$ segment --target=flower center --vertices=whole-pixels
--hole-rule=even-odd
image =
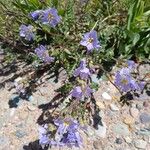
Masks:
[[[64,124],[65,126],[69,126],[69,121],[65,121]]]
[[[89,38],[88,41],[88,43],[91,43],[95,40],[93,38]]]
[[[122,84],[127,85],[128,84],[128,80],[126,79],[122,79],[121,82]]]
[[[49,55],[47,51],[43,51],[42,55],[43,59],[47,57],[48,55],[49,57]]]
[[[51,21],[54,17],[50,12],[48,15],[48,20]]]

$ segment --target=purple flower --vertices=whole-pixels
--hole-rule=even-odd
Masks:
[[[80,86],[78,86],[74,88],[71,93],[72,97],[73,97],[79,100],[80,99],[81,99],[83,95],[82,90]]]
[[[56,9],[54,8],[51,8],[44,10],[40,19],[42,20],[40,21],[44,24],[48,24],[52,27],[54,27],[61,21],[61,17],[57,15],[59,14],[58,13]]]
[[[85,89],[85,94],[84,92],[85,97],[88,97],[86,98],[90,97],[91,97],[91,96],[93,92],[93,91],[88,85]]]
[[[64,123],[64,121],[60,119],[56,119],[55,121],[54,119],[54,124],[58,127],[57,132],[59,135],[63,135],[65,133],[68,126],[68,124],[67,119]]]
[[[122,69],[116,73],[115,78],[115,85],[119,87],[122,92],[126,92],[131,90],[130,84],[131,78],[131,77],[128,71],[130,71],[126,68],[124,68]]]
[[[62,141],[63,143],[70,147],[74,146],[78,147],[81,147],[82,145],[82,139],[78,131],[70,131],[72,130],[68,131],[68,132],[64,137]]]
[[[67,118],[63,120],[59,119],[54,120],[55,125],[58,127],[56,134],[59,134],[60,136],[58,143],[62,146],[62,145],[73,146],[78,146],[78,147],[82,145],[82,140],[80,136],[78,131],[79,125],[79,123],[75,120],[68,118]]]
[[[86,66],[86,61],[85,60],[81,60],[80,65],[74,72],[73,74],[75,77],[80,76],[81,79],[86,79],[91,75],[90,71]]]
[[[127,62],[127,67],[130,69],[134,69],[136,67],[136,63],[134,62],[135,61],[129,60]]]
[[[75,87],[71,92],[71,96],[77,99],[78,100],[80,100],[85,97],[87,98],[92,96],[90,95],[94,92],[93,91],[89,86],[84,87],[84,89],[83,89],[79,86]]]
[[[90,52],[94,49],[97,49],[101,47],[97,38],[97,32],[94,30],[93,30],[89,32],[84,34],[84,36],[80,43],[82,45],[87,47],[88,52]]]
[[[34,29],[33,26],[29,25],[28,26],[24,25],[21,25],[19,29],[20,31],[20,33],[19,33],[21,37],[22,37],[29,41],[33,40],[35,37],[35,36],[33,32]]]
[[[42,45],[39,46],[39,47],[35,49],[35,52],[40,59],[46,63],[49,63],[54,61],[54,57],[50,57],[47,50],[46,51],[46,47]]]
[[[115,78],[115,85],[119,87],[122,92],[126,92],[130,91],[141,90],[142,86],[143,87],[142,83],[141,85],[136,82],[134,78],[132,78],[130,71],[130,69],[128,68],[122,68],[121,70],[116,73]]]
[[[63,140],[63,142],[69,146],[73,146],[74,145],[80,147],[82,144],[82,140],[80,135],[78,131],[79,125],[79,123],[75,120],[71,120],[69,125],[67,129],[67,133]]]
[[[138,83],[139,90],[141,90],[141,92],[144,88],[146,83],[143,81],[142,81]]]
[[[38,20],[40,16],[41,16],[43,11],[41,10],[37,10],[35,11],[30,13],[29,16],[31,16],[31,17],[34,21]]]
[[[50,143],[49,134],[47,134],[47,128],[48,128],[46,124],[44,127],[40,126],[39,129],[39,144],[42,145],[46,145]]]

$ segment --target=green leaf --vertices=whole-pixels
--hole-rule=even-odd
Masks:
[[[135,46],[138,41],[139,41],[140,37],[141,36],[137,33],[136,33],[134,34],[133,35],[133,45]]]

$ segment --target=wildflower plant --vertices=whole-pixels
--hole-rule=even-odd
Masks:
[[[16,21],[18,24],[17,32],[18,40],[22,39],[26,40],[22,44],[30,49],[29,51],[25,51],[26,57],[31,56],[31,63],[37,62],[38,64],[36,70],[49,66],[49,68],[53,67],[57,73],[59,68],[63,68],[67,74],[67,79],[62,83],[64,84],[60,89],[62,100],[56,110],[49,114],[50,122],[39,127],[39,144],[43,146],[65,146],[74,147],[72,146],[82,147],[82,137],[80,133],[82,126],[91,125],[94,127],[94,116],[99,110],[96,104],[93,94],[97,88],[92,81],[92,74],[98,74],[101,70],[111,82],[119,91],[122,95],[128,92],[142,91],[145,85],[144,79],[138,80],[137,65],[134,61],[130,60],[123,64],[124,67],[117,71],[114,76],[115,77],[114,81],[111,80],[108,72],[103,65],[109,63],[118,63],[118,55],[126,57],[126,55],[131,56],[129,49],[132,45],[123,45],[122,41],[118,39],[118,28],[117,24],[125,23],[124,18],[116,23],[113,21],[117,18],[110,16],[110,11],[107,17],[108,8],[103,12],[105,5],[99,3],[101,1],[95,1],[95,4],[88,2],[76,2],[73,0],[64,1],[52,0],[48,1],[30,0],[14,0],[13,3],[17,11],[15,11]],[[23,86],[15,82],[16,89],[19,92],[24,93]],[[141,37],[134,37],[133,43],[133,49]],[[123,51],[120,55],[120,48],[124,47],[127,52],[125,55]],[[106,22],[109,22],[110,29],[106,26]],[[102,6],[100,9],[96,6]],[[54,112],[58,112],[56,116]]]

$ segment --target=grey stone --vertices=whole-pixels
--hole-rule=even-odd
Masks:
[[[17,130],[15,133],[15,134],[18,138],[22,138],[27,135],[25,131],[21,130]]]
[[[120,135],[129,135],[130,132],[129,131],[128,126],[122,123],[118,124],[115,124],[113,127],[113,132]]]
[[[136,107],[139,111],[140,110],[143,108],[143,104],[141,103],[140,103],[136,105]]]
[[[146,113],[142,113],[140,116],[140,119],[141,123],[146,124],[144,123],[149,123],[150,121],[150,115]]]
[[[10,142],[8,137],[4,136],[0,136],[0,150],[2,147],[2,149],[6,147],[7,145],[8,147]]]
[[[150,136],[150,128],[143,128],[145,129],[141,129],[141,130],[136,133],[140,135],[145,135]]]
[[[142,140],[136,139],[134,142],[135,147],[138,148],[142,149],[146,149],[147,143],[146,141]]]

